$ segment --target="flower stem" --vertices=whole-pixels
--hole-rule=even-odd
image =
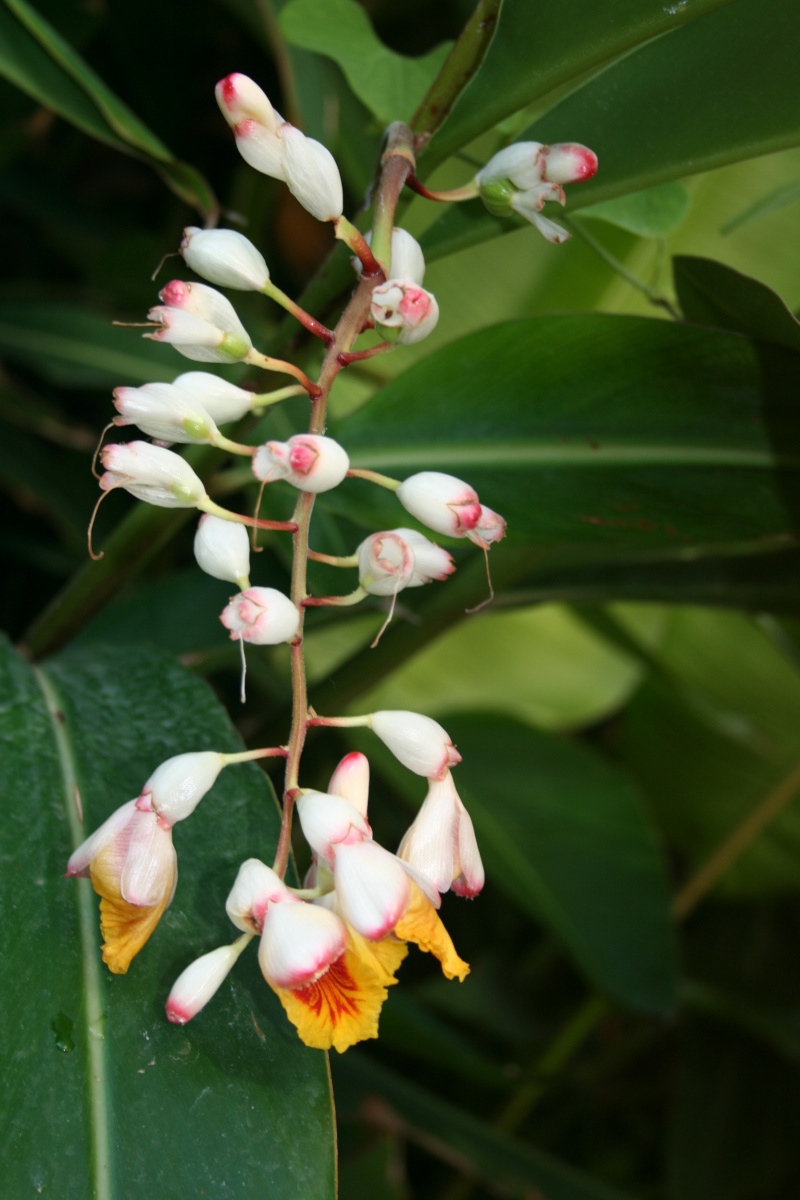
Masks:
[[[350,468],[347,473],[349,477],[360,478],[366,480],[386,489],[392,491],[396,491],[401,485],[402,481],[393,479],[394,478],[367,469],[355,468]]]
[[[312,397],[317,397],[320,393],[318,385],[313,383],[301,368],[287,361],[270,357],[252,349],[243,360],[246,363],[279,373],[290,374],[297,378],[305,391]]]
[[[302,324],[313,334],[328,343],[333,339],[333,332],[313,317],[274,284],[269,280],[262,289],[263,293],[273,299]]]

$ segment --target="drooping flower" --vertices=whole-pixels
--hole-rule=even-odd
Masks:
[[[445,580],[455,569],[451,555],[417,531],[402,528],[370,535],[358,548],[359,584],[369,593],[375,595],[394,595],[405,588],[422,586],[434,580]]]
[[[318,493],[330,490],[340,484],[349,470],[349,457],[340,444],[333,439],[321,434],[296,434],[286,442],[270,441],[258,448],[253,457],[252,468],[256,477],[263,482],[272,482],[284,480],[302,491]]]
[[[153,382],[137,387],[117,387],[113,392],[115,408],[120,415],[113,420],[116,426],[136,425],[141,431],[151,437],[171,442],[195,444],[206,444],[212,442],[217,432],[215,422],[198,399],[177,388],[173,384]]]
[[[511,210],[534,224],[549,241],[558,244],[570,239],[569,232],[540,214],[546,202],[555,201],[563,206],[567,202],[562,186],[591,178],[597,172],[597,156],[587,147],[574,143],[557,143],[549,146],[536,142],[513,143],[495,154],[476,176],[474,182],[485,205],[495,215],[506,216]]]
[[[106,469],[99,482],[100,487],[104,492],[120,487],[139,499],[159,507],[196,507],[206,499],[206,492],[201,480],[187,462],[179,455],[167,449],[140,440],[122,444],[113,443],[104,447],[101,453],[101,462]]]
[[[371,714],[368,725],[400,762],[410,770],[429,779],[440,779],[450,768],[461,761],[461,757],[444,728],[431,718],[413,711],[395,710],[383,710]]]
[[[412,866],[428,879],[442,893],[451,888],[459,895],[473,897],[481,892],[484,882],[484,871],[471,819],[456,790],[450,772],[446,770],[441,777],[430,780],[428,793],[416,818],[404,836],[397,851],[398,857]]]
[[[244,527],[211,514],[203,514],[200,519],[194,541],[195,558],[202,570],[214,578],[234,583],[244,590],[249,586],[250,558],[249,538]]]

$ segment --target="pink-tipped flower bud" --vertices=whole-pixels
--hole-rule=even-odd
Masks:
[[[542,179],[557,184],[562,185],[585,181],[596,175],[598,165],[597,155],[586,146],[575,143],[557,143],[544,148]]]
[[[437,532],[457,537],[467,537],[481,519],[481,507],[476,491],[464,482],[446,473],[426,471],[408,477],[397,490],[396,494],[404,508],[424,524]]]
[[[472,822],[455,788],[450,774],[447,770],[440,779],[431,779],[426,798],[415,820],[404,836],[398,850],[398,857],[429,879],[439,892],[445,892],[451,888],[459,895],[473,897],[482,890],[484,883],[484,872]]]
[[[102,449],[101,458],[105,471],[99,482],[104,492],[121,486],[137,498],[157,506],[170,508],[195,507],[207,496],[201,480],[181,456],[169,450],[140,440],[124,444],[108,444]]]
[[[219,752],[203,751],[186,753],[172,757],[161,764],[145,783],[138,801],[140,807],[152,809],[171,826],[189,816],[213,785],[225,764],[225,757]]]
[[[241,588],[248,587],[250,568],[250,551],[248,534],[244,526],[210,514],[203,514],[200,519],[194,541],[194,552],[197,563],[204,572],[217,579],[237,584]]]
[[[410,280],[391,279],[373,290],[370,311],[373,319],[386,339],[401,344],[413,344],[422,340],[432,332],[438,322],[439,308],[435,296]]]
[[[414,553],[414,570],[407,587],[422,586],[435,580],[441,582],[456,570],[451,554],[431,541],[418,531],[400,527],[392,532],[404,539]]]
[[[284,480],[303,491],[316,493],[328,491],[340,484],[349,470],[349,458],[343,448],[333,439],[319,434],[298,434],[290,438],[288,442],[271,441],[258,448],[252,460],[252,468],[256,477],[263,482],[272,482]]]
[[[352,804],[338,795],[313,791],[302,794],[297,803],[297,812],[305,838],[317,855],[329,862],[333,863],[333,847],[340,845],[371,838],[371,830],[366,817]]]
[[[221,623],[230,631],[231,640],[241,640],[257,645],[271,645],[292,641],[297,633],[300,623],[300,611],[289,598],[274,588],[264,587],[252,587],[233,596],[220,616]]]
[[[329,784],[328,793],[338,796],[350,803],[366,819],[368,805],[370,770],[366,756],[359,752],[350,752],[342,759],[334,771]]]
[[[205,230],[195,227],[187,227],[184,231],[180,251],[188,266],[205,279],[217,285],[243,290],[262,291],[270,279],[268,267],[262,255],[252,243],[241,233],[231,230]]]
[[[200,1012],[219,989],[239,957],[239,949],[234,945],[220,947],[198,958],[185,969],[174,983],[166,1003],[166,1016],[172,1024],[184,1025]]]
[[[369,725],[372,730],[403,765],[415,773],[428,778],[441,778],[447,770],[461,761],[461,757],[444,728],[431,718],[415,712],[400,710],[384,710],[371,714]]]
[[[149,383],[138,387],[118,387],[113,392],[115,408],[120,415],[114,419],[114,424],[119,427],[133,424],[150,437],[170,442],[204,444],[212,441],[217,432],[215,423],[199,401],[167,383]]]
[[[185,356],[196,361],[213,362],[230,362],[245,359],[252,347],[250,339],[229,301],[220,293],[205,285],[174,280],[165,286],[159,294],[164,304],[152,308],[148,314],[148,320],[158,323],[161,327],[154,332],[144,334],[145,338],[171,344]]]
[[[216,85],[215,94],[220,109],[225,119],[231,127],[237,126],[242,120],[254,120],[276,134],[283,120],[273,108],[265,93],[253,80],[241,73],[232,73],[224,78]]]
[[[199,402],[216,424],[220,425],[240,418],[253,408],[253,393],[210,373],[197,371],[181,374],[170,385]]]
[[[283,146],[283,156],[282,163],[286,181],[291,192],[304,208],[320,221],[336,220],[343,213],[343,192],[341,179],[335,160],[326,147],[287,123],[282,126],[280,133]]]
[[[302,988],[318,979],[345,950],[347,936],[344,924],[339,917],[325,907],[299,901],[271,906],[265,920],[258,953],[259,964],[265,979],[272,987],[291,988]]]
[[[243,932],[261,934],[266,913],[270,905],[293,901],[295,898],[283,881],[274,871],[258,859],[247,859],[240,867],[236,879],[226,902],[226,912],[232,923]]]

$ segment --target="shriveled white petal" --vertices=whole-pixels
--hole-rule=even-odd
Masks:
[[[219,947],[195,960],[185,969],[174,983],[166,1003],[166,1016],[171,1023],[184,1025],[201,1011],[218,990],[239,957],[239,948],[233,945]]]
[[[226,903],[226,912],[233,924],[244,933],[261,933],[267,906],[293,900],[293,895],[277,874],[259,859],[251,858],[242,863]]]
[[[445,770],[461,761],[461,756],[455,748],[450,737],[441,725],[425,715],[405,710],[382,710],[371,715],[370,727],[402,764],[415,773],[430,778],[440,776]]]
[[[146,782],[142,790],[142,796],[150,796],[153,809],[165,820],[172,824],[189,816],[214,783],[225,764],[224,756],[220,752],[203,751],[186,753],[172,757],[161,764]]]
[[[135,906],[152,907],[163,899],[168,883],[171,885],[175,869],[176,858],[170,829],[164,827],[155,812],[137,810],[120,879],[120,893],[123,899]]]
[[[364,936],[378,940],[392,930],[407,908],[410,897],[410,884],[408,875],[396,857],[375,842],[365,842],[335,846],[334,879],[338,906],[344,919]]]
[[[346,932],[342,921],[327,908],[298,901],[294,903],[278,904],[270,908],[265,920],[258,955],[263,976],[272,986],[295,988],[304,986],[319,977],[345,950]]]

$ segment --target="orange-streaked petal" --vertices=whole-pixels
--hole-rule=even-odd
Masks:
[[[301,989],[274,988],[289,1018],[295,1026],[302,1041],[311,1048],[332,1049],[342,1052],[359,1041],[377,1037],[380,1010],[388,992],[371,966],[364,962],[354,950],[348,949],[314,982]]]
[[[394,929],[395,936],[405,941],[414,942],[421,950],[432,953],[439,959],[444,973],[448,979],[458,978],[462,983],[471,968],[457,955],[450,936],[431,903],[416,883],[411,881],[411,901],[404,915],[397,923]]]
[[[120,975],[126,973],[132,960],[152,934],[172,898],[175,873],[174,861],[172,870],[166,880],[162,897],[154,906],[133,906],[122,898],[119,888],[119,876],[109,866],[106,854],[100,854],[90,866],[90,877],[95,892],[101,897],[100,908],[100,926],[103,939],[102,958],[112,972]]]

